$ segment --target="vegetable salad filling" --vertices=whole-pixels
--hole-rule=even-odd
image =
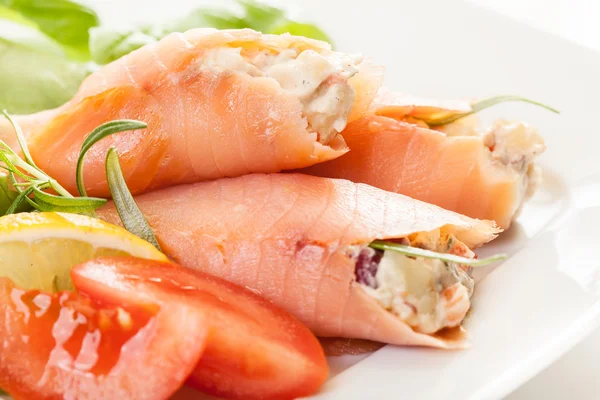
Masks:
[[[469,274],[470,266],[444,259],[429,258],[428,254],[424,253],[426,257],[413,256],[401,253],[391,248],[398,245],[408,253],[424,249],[433,254],[455,256],[457,262],[464,258],[466,263],[475,256],[471,250],[452,235],[437,231],[416,234],[389,242],[373,242],[370,247],[356,248],[352,256],[356,259],[355,275],[358,284],[384,308],[402,320],[418,332],[431,334],[445,328],[460,325],[470,307],[470,298],[473,292],[474,282]],[[381,251],[380,245],[390,247]]]
[[[345,128],[347,119],[355,100],[355,91],[347,81],[359,71],[357,66],[362,60],[362,56],[333,52],[318,53],[312,50],[285,49],[277,53],[269,49],[245,49],[233,47],[217,47],[206,52],[200,62],[203,67],[215,72],[234,71],[256,77],[273,78],[284,91],[298,98],[302,105],[304,116],[307,122],[309,131],[317,133],[319,142],[326,144]]]

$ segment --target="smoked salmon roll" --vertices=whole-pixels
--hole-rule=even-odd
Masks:
[[[116,134],[97,143],[86,157],[84,178],[89,196],[106,197],[110,195],[105,178],[104,165],[107,150],[114,145],[119,153],[127,184],[134,194],[172,185],[236,176],[257,172],[274,172],[305,167],[340,156],[348,150],[340,133],[345,127],[350,114],[354,119],[363,113],[375,97],[381,78],[380,68],[362,60],[362,56],[332,51],[327,43],[289,35],[267,35],[251,30],[194,29],[182,34],[174,33],[156,43],[144,47],[100,69],[85,80],[73,99],[53,112],[46,112],[41,122],[31,126],[32,118],[26,118],[30,152],[38,166],[56,179],[69,191],[76,193],[75,173],[77,157],[86,136],[100,124],[117,119],[133,119],[146,122],[149,128]]]
[[[456,254],[471,260],[475,256],[472,249],[494,239],[500,230],[490,221],[472,219],[402,195],[347,181],[296,174],[253,174],[240,177],[173,187],[138,196],[136,201],[153,229],[164,252],[174,261],[184,266],[213,274],[250,289],[280,306],[305,323],[317,336],[366,339],[399,345],[415,345],[445,348],[459,348],[465,345],[464,337],[457,339],[444,334],[451,328],[459,327],[470,307],[470,297],[474,286],[468,267],[458,262],[426,257],[430,250],[448,257]],[[116,210],[109,204],[98,212],[99,217],[115,224],[121,223]],[[394,246],[425,252],[425,256],[410,256],[387,249]]]
[[[351,151],[338,159],[304,169],[304,173],[323,177],[340,178],[368,184],[386,190],[396,192],[475,218],[493,220],[505,230],[519,214],[526,200],[534,194],[541,182],[541,170],[535,163],[537,157],[545,151],[544,140],[536,129],[523,122],[499,120],[487,129],[478,129],[476,116],[472,116],[442,125],[438,123],[456,116],[471,113],[471,107],[468,102],[454,101],[437,101],[404,97],[380,96],[372,106],[372,113],[349,124],[342,134]]]

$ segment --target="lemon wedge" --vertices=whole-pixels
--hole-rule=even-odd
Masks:
[[[24,213],[8,215],[0,218],[0,277],[7,277],[13,280],[17,286],[26,289],[36,289],[46,291],[73,290],[69,271],[73,266],[88,260],[104,256],[131,256],[167,262],[166,256],[149,243],[141,239],[122,228],[107,223],[97,219],[81,215],[49,212],[51,213]]]

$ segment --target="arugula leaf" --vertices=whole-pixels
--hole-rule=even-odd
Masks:
[[[89,52],[88,48],[89,36],[88,32],[91,27],[98,26],[99,22],[98,16],[92,9],[77,2],[69,0],[0,0],[0,4],[23,15],[27,19],[33,22],[43,32],[64,46],[71,59],[83,61],[89,60]]]
[[[55,41],[34,28],[5,19],[0,19],[0,68],[1,72],[0,79],[0,109],[4,108],[15,114],[25,114],[56,107],[70,99],[77,89],[82,81],[90,72],[90,65],[75,63],[68,60],[62,47]]]

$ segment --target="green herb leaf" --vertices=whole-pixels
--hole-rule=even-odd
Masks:
[[[135,120],[115,120],[103,124],[96,128],[87,136],[82,145],[79,155],[76,168],[76,182],[78,190],[81,196],[87,196],[83,180],[84,159],[87,152],[94,144],[105,137],[115,133],[138,129],[145,129],[148,125],[143,122]]]
[[[295,35],[305,36],[320,40],[331,41],[324,31],[312,24],[295,22],[288,18],[284,10],[253,0],[238,0],[239,12],[223,9],[200,8],[192,11],[184,17],[162,25],[144,26],[136,29],[122,30],[114,30],[106,27],[92,28],[90,32],[90,50],[93,60],[101,65],[115,60],[145,45],[153,43],[170,33],[177,32],[184,32],[190,29],[204,27],[210,27],[218,29],[236,29],[249,28],[266,33],[280,34],[288,32]]]
[[[18,196],[19,192],[11,189],[11,187],[8,175],[0,173],[0,216],[6,214],[7,211]],[[23,212],[28,211],[32,208],[25,202],[19,207],[14,211],[19,212]]]
[[[98,16],[92,9],[77,2],[69,0],[0,0],[0,4],[18,13],[35,24],[44,33],[64,46],[68,54],[74,59],[84,61],[89,59],[88,43],[89,39],[89,29],[99,24]]]
[[[272,27],[281,23],[285,18],[285,12],[278,8],[270,6],[264,3],[251,0],[238,0],[237,2],[243,9],[245,14],[243,19],[250,28],[266,33],[270,33]]]
[[[483,259],[472,259],[450,254],[441,253],[400,244],[387,241],[375,240],[369,246],[375,249],[387,251],[394,251],[409,256],[426,258],[431,259],[438,259],[447,262],[451,262],[471,266],[473,267],[482,266],[505,259],[507,256],[503,254],[496,255]]]
[[[116,149],[113,147],[109,149],[106,160],[106,174],[108,183],[113,200],[118,213],[126,229],[132,233],[154,245],[161,252],[159,244],[151,228],[135,201],[128,188],[123,176],[118,156]]]
[[[20,24],[28,26],[39,30],[39,26],[33,21],[24,16],[19,12],[9,8],[5,6],[0,6],[0,19],[6,19],[11,20]]]
[[[34,187],[32,186],[31,186],[19,193],[19,194],[14,200],[7,210],[4,215],[7,215],[16,213],[19,208],[23,206],[24,203],[29,197],[33,192]]]
[[[66,54],[61,45],[33,27],[20,24],[7,19],[0,19],[0,71],[0,109],[7,109],[14,114],[26,114],[60,106],[72,97],[82,81],[91,71],[91,65],[72,62],[68,60]]]
[[[41,211],[52,212],[50,211],[77,213],[92,213],[93,211],[107,203],[106,199],[87,197],[79,197],[69,198],[46,193],[36,187],[33,187],[33,191],[35,202]]]
[[[24,134],[21,128],[7,111],[3,109],[2,113],[8,120],[13,127],[19,145],[23,153],[26,162],[35,167],[39,170],[35,164],[27,146]]]
[[[91,57],[97,64],[107,64],[144,46],[150,44],[155,43],[161,36],[156,37],[140,30],[131,29],[127,30],[115,30],[104,27],[99,27],[90,29],[90,40],[89,44]]]
[[[322,30],[314,24],[306,23],[300,23],[292,21],[287,21],[275,26],[271,29],[269,33],[278,34],[289,33],[293,35],[299,36],[303,36],[332,43],[331,38]]]
[[[558,114],[559,111],[549,106],[542,103],[518,96],[510,95],[502,95],[482,100],[471,105],[471,111],[464,113],[458,113],[435,119],[421,119],[430,126],[438,126],[448,124],[488,108],[504,102],[523,102],[532,104],[541,107]]]
[[[164,33],[169,32],[184,32],[190,29],[202,27],[210,27],[218,29],[240,29],[249,27],[247,22],[236,13],[228,10],[214,10],[205,8],[201,8],[192,11],[186,16],[174,22],[166,24],[164,28]]]
[[[0,164],[0,166],[8,171],[8,176],[0,175],[5,181],[3,186],[7,189],[0,193],[0,200],[7,198],[2,207],[2,214],[8,214],[19,212],[23,207],[28,205],[39,211],[57,211],[93,215],[94,210],[105,204],[107,200],[98,198],[84,197],[75,198],[55,180],[38,168],[31,157],[20,127],[9,114],[3,111],[4,115],[12,124],[23,154],[24,159],[20,158],[6,143],[0,140],[0,160],[4,165]],[[43,190],[52,188],[58,195],[47,193]],[[16,176],[22,177],[23,181],[18,183]],[[134,126],[139,124],[136,120]],[[8,187],[12,182],[12,188]]]

